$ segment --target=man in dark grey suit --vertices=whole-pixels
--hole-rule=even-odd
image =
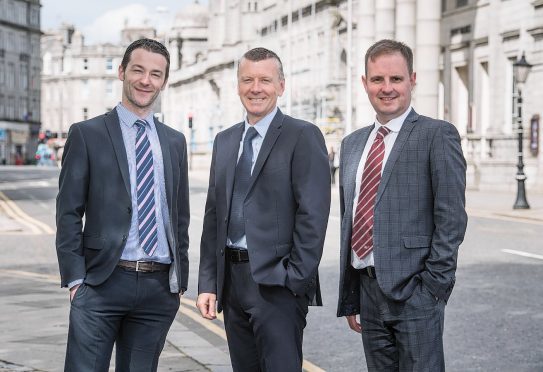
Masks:
[[[142,39],[134,42],[127,48],[118,72],[123,85],[122,102],[111,112],[71,126],[64,152],[57,201],[57,232],[56,243],[62,286],[70,289],[71,310],[65,371],[108,371],[113,345],[116,344],[116,371],[156,371],[166,336],[179,307],[180,295],[186,290],[188,278],[188,241],[189,209],[186,146],[184,135],[153,119],[152,105],[166,84],[169,70],[169,54],[165,47],[155,40]]]
[[[321,305],[320,291],[317,272],[322,253],[330,206],[330,176],[327,153],[323,136],[315,125],[285,115],[276,107],[277,99],[284,91],[284,77],[280,59],[275,53],[263,48],[255,48],[244,55],[238,64],[238,93],[247,112],[246,120],[218,134],[215,138],[201,244],[198,307],[205,318],[212,319],[216,317],[216,304],[219,312],[224,308],[225,324],[233,371],[270,371],[297,372],[302,370],[302,339],[309,304]]]
[[[442,339],[444,318],[444,308],[454,286],[458,247],[463,240],[467,222],[465,207],[465,180],[466,164],[462,153],[459,134],[452,124],[417,114],[411,106],[411,93],[417,77],[413,71],[413,57],[411,49],[403,43],[390,40],[381,40],[368,49],[365,59],[366,73],[361,79],[376,114],[375,124],[358,130],[343,139],[341,150],[340,173],[341,242],[339,300],[337,316],[346,316],[350,328],[361,333],[369,371],[397,371],[436,372],[445,370]],[[355,317],[360,313],[360,323]]]

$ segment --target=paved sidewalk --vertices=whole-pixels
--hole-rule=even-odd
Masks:
[[[0,309],[0,323],[2,327],[0,334],[0,372],[15,371],[62,371],[66,344],[69,308],[66,290],[58,287],[58,279],[48,275],[31,273],[16,270],[0,269]],[[221,372],[231,371],[229,357],[221,350],[217,348],[176,320],[172,326],[159,364],[159,371],[197,372],[214,371]],[[185,316],[178,313],[178,317]]]

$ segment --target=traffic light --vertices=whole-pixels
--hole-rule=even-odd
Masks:
[[[191,113],[188,117],[188,125],[189,129],[192,129],[193,125],[193,117]]]

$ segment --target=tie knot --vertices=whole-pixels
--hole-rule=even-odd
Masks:
[[[134,125],[137,127],[138,131],[142,130],[143,129],[148,125],[147,121],[139,119],[135,121]]]
[[[390,129],[384,126],[381,126],[378,130],[377,135],[379,135],[383,140],[391,131]]]
[[[252,141],[258,134],[258,133],[255,128],[251,126],[252,127],[248,128],[247,133],[246,131],[244,142]]]

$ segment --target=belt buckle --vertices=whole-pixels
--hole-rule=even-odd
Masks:
[[[141,262],[144,262],[142,261],[136,261],[136,264],[135,271],[138,272],[140,271],[139,266]]]

